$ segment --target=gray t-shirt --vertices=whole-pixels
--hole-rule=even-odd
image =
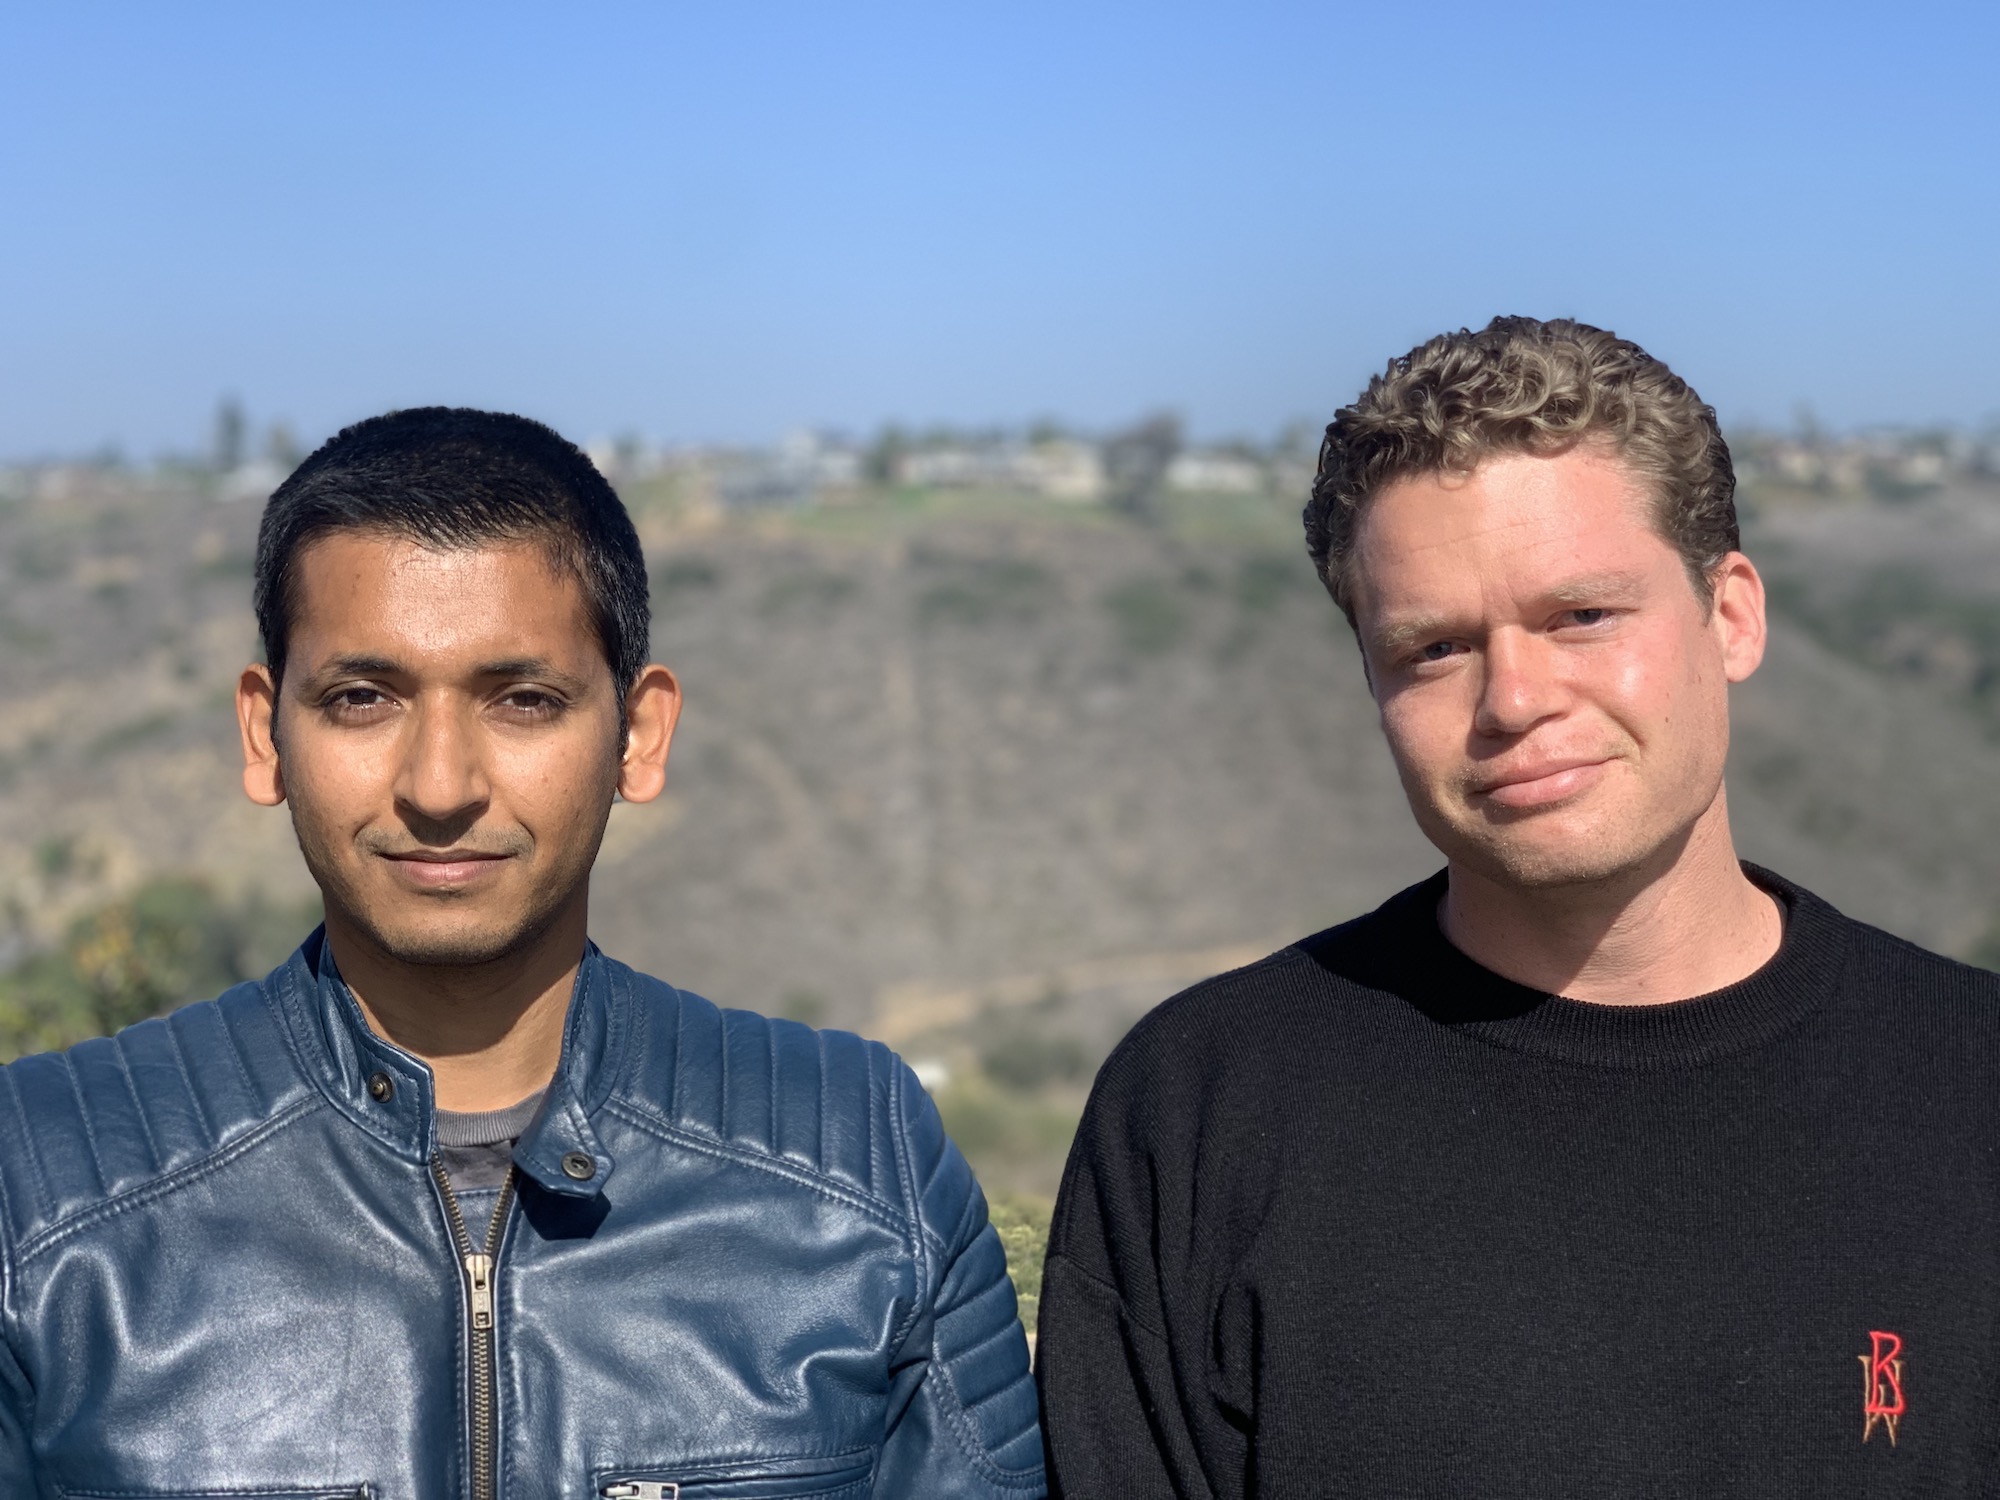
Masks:
[[[539,1091],[524,1100],[500,1110],[478,1112],[436,1111],[437,1138],[440,1154],[454,1192],[461,1196],[495,1192],[507,1181],[514,1145],[533,1120],[545,1092]]]

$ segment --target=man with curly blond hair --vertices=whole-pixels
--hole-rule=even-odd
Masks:
[[[1665,365],[1629,341],[1577,322],[1503,318],[1433,339],[1391,363],[1328,427],[1304,528],[1314,564],[1350,623],[1414,817],[1447,866],[1375,911],[1175,997],[1138,1026],[1102,1070],[1066,1173],[1045,1274],[1038,1352],[1053,1494],[1080,1500],[1354,1496],[1965,1495],[2000,1493],[2000,981],[1848,919],[1795,883],[1737,858],[1727,811],[1728,688],[1757,669],[1765,641],[1764,586],[1739,544],[1729,454],[1711,410]]]

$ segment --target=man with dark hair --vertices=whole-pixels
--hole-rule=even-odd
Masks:
[[[327,920],[274,975],[129,1031],[0,1069],[0,1494],[10,1497],[472,1497],[885,1497],[1032,1500],[1043,1493],[1034,1393],[1003,1254],[971,1175],[910,1072],[877,1043],[716,1007],[610,960],[586,940],[588,878],[612,801],[658,796],[681,699],[671,672],[649,663],[645,561],[621,503],[578,450],[538,423],[488,412],[430,409],[392,413],[341,432],[273,494],[260,533],[255,597],[268,660],[243,671],[237,697],[248,795],[265,806],[287,802]]]
[[[1351,625],[1412,812],[1447,868],[1373,912],[1169,1000],[1137,1028],[1102,1069],[1066,1172],[1045,1267],[1038,1360],[1053,1494],[1084,1500],[1144,1497],[1989,1495],[2000,1492],[2000,1189],[2000,981],[1849,920],[1794,883],[1736,858],[1723,788],[1730,687],[1758,667],[1765,638],[1763,585],[1738,546],[1729,456],[1710,409],[1668,368],[1628,341],[1578,323],[1511,318],[1434,339],[1391,364],[1328,428],[1306,521],[1309,551]]]

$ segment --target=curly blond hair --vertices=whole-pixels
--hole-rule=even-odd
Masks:
[[[1325,432],[1310,500],[1303,512],[1308,549],[1324,583],[1352,625],[1355,618],[1349,563],[1359,517],[1368,499],[1400,478],[1471,471],[1491,456],[1518,453],[1553,455],[1587,443],[1602,443],[1654,490],[1659,531],[1680,553],[1699,595],[1711,600],[1713,571],[1739,544],[1732,463],[1712,408],[1664,364],[1630,341],[1580,322],[1502,316],[1476,333],[1466,329],[1438,336],[1391,362],[1354,403],[1339,410]]]

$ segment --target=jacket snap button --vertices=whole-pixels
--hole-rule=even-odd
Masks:
[[[370,1096],[378,1102],[387,1102],[394,1096],[394,1082],[386,1072],[377,1071],[370,1076],[367,1085]]]
[[[561,1160],[562,1169],[567,1176],[578,1181],[587,1181],[596,1174],[596,1165],[593,1158],[587,1153],[572,1151],[564,1154]]]

